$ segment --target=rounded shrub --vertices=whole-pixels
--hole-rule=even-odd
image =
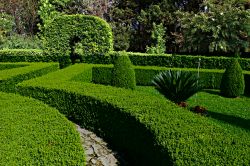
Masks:
[[[235,58],[233,58],[231,63],[226,69],[225,73],[223,74],[221,83],[220,87],[221,91],[221,94],[226,97],[237,97],[243,94],[244,93],[245,85],[244,76],[242,72],[242,69],[237,59]]]
[[[121,52],[117,54],[113,57],[113,61],[114,65],[113,74],[112,85],[118,87],[120,87],[130,89],[135,89],[136,85],[135,76],[135,72],[132,66],[132,64],[126,52]]]
[[[82,53],[85,55],[103,55],[107,53],[113,49],[113,41],[112,30],[108,23],[104,20],[100,18],[94,16],[90,16],[77,14],[78,15],[64,15],[56,17],[49,25],[44,28],[42,39],[43,37],[43,44],[45,49],[45,53],[55,56],[70,56],[74,50],[73,50],[77,45],[81,45]]]

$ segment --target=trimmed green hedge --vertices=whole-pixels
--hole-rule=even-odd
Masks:
[[[199,57],[200,59],[200,68],[207,69],[225,69],[231,62],[230,58],[222,57],[215,57],[195,56],[183,55],[179,55],[161,54],[152,54],[138,53],[134,53],[128,52],[128,54],[132,63],[137,66],[160,66],[165,67],[186,68],[198,68]],[[243,70],[249,70],[250,72],[250,59],[245,59],[241,58],[239,61]],[[118,52],[114,52],[110,55],[115,54],[120,53]]]
[[[159,67],[151,66],[146,67],[140,66],[134,66],[135,70],[136,78],[136,84],[142,86],[152,86],[152,81],[155,76],[161,72],[167,70],[171,68]],[[204,88],[209,89],[220,89],[220,86],[224,70],[204,69],[200,69],[199,73],[200,77],[202,83]],[[92,81],[97,84],[112,85],[111,82],[113,76],[112,74],[113,66],[111,65],[103,65],[101,66],[94,66],[92,70]],[[245,91],[245,95],[250,94],[249,89],[250,81],[248,77],[250,76],[250,72],[249,71],[245,71],[244,73],[243,71],[245,78],[245,84],[246,86]],[[172,68],[170,69],[173,70],[180,70],[189,71],[198,74],[198,70],[196,69],[176,68]]]
[[[0,70],[0,90],[6,92],[15,92],[15,88],[16,84],[25,80],[26,80],[40,76],[56,70],[58,70],[58,64],[56,63],[16,63],[16,64],[21,65],[19,64],[26,65],[23,67],[15,68],[3,70]],[[9,63],[5,64],[8,65]],[[14,66],[15,64],[15,63],[13,63]],[[5,63],[0,63],[3,64]]]
[[[93,16],[82,15],[76,14],[78,15],[66,15],[60,16],[54,19],[53,22],[46,27],[43,34],[43,42],[46,54],[51,55],[56,57],[63,56],[70,56],[72,49],[75,45],[75,44],[80,43],[84,55],[94,55],[103,56],[107,53],[113,49],[113,39],[112,32],[111,28],[108,23],[100,18]]]
[[[36,49],[3,49],[5,50],[0,50],[0,62],[55,62],[59,60],[57,59],[59,58],[48,55],[46,56],[44,55],[42,50]]]
[[[23,67],[28,65],[26,64],[18,63],[12,64],[14,63],[1,63],[0,61],[0,70],[4,70],[9,69]]]
[[[92,130],[104,138],[116,148],[126,153],[132,160],[134,165],[247,165],[250,161],[250,148],[250,138],[245,135],[238,135],[217,125],[208,119],[192,113],[179,107],[167,100],[141,92],[83,82],[68,81],[81,73],[79,70],[89,69],[88,65],[74,65],[59,71],[48,74],[42,77],[29,80],[19,84],[18,90],[21,94],[34,97],[43,101],[57,108],[70,119],[81,124],[82,126]],[[72,76],[72,71],[77,71]]]
[[[76,131],[76,127],[55,109],[49,107],[42,103],[35,100],[17,95],[4,93],[0,92],[0,112],[1,116],[0,131],[0,147],[1,151],[0,160],[0,165],[73,165],[85,165],[85,158],[83,149],[81,143],[79,133]]]

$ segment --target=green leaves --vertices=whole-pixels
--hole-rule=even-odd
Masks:
[[[169,70],[159,74],[153,79],[152,83],[155,85],[156,89],[168,99],[176,103],[184,102],[185,101],[190,97],[202,89],[201,82],[199,85],[197,75],[194,74],[190,72],[180,71],[175,71]]]

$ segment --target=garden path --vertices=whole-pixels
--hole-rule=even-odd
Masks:
[[[82,145],[85,151],[86,158],[86,162],[87,166],[115,166],[123,164],[119,162],[123,159],[119,156],[116,154],[118,153],[109,149],[106,142],[104,142],[104,140],[97,136],[92,132],[82,128],[78,125],[76,125],[77,129],[80,134],[83,143],[82,144]],[[118,160],[119,157],[119,161]]]

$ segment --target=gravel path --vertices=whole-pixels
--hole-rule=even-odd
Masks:
[[[118,154],[115,152],[114,152],[107,147],[107,143],[102,140],[101,138],[97,137],[94,133],[84,129],[77,125],[76,124],[77,129],[80,133],[83,143],[82,145],[85,151],[86,158],[87,162],[87,166],[115,166],[120,165],[116,157],[114,157]]]

